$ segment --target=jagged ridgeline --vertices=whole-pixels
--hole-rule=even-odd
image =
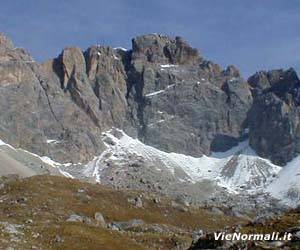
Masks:
[[[300,152],[299,99],[300,82],[293,69],[257,73],[247,81],[242,78],[238,70],[232,65],[224,70],[218,65],[203,58],[196,49],[192,48],[180,37],[172,38],[155,34],[136,37],[132,41],[132,49],[127,50],[102,46],[93,46],[84,51],[77,47],[65,48],[58,57],[41,64],[35,62],[24,49],[15,48],[10,40],[3,35],[0,36],[0,138],[12,145],[42,155],[46,155],[60,162],[86,163],[102,152],[105,147],[100,134],[114,127],[124,130],[127,134],[163,151],[181,153],[193,156],[209,155],[213,151],[227,151],[250,134],[250,144],[259,155],[271,159],[274,163],[284,165]]]

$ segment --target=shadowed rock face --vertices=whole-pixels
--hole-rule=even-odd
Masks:
[[[146,143],[166,151],[178,152],[199,157],[202,153],[209,154],[212,149],[225,150],[237,144],[245,125],[246,115],[252,104],[252,97],[247,82],[242,79],[237,69],[232,66],[223,71],[219,66],[205,60],[199,56],[198,52],[180,38],[172,39],[156,35],[149,35],[133,39],[133,48],[128,73],[129,101],[133,116],[134,123],[137,127],[139,139]],[[217,138],[223,138],[222,142]]]
[[[260,72],[249,78],[250,85],[253,86],[254,102],[250,112],[249,113],[250,135],[250,144],[261,156],[269,158],[274,162],[282,165],[291,160],[300,152],[300,111],[299,107],[300,101],[300,82],[295,71],[292,68],[286,71],[282,70],[275,70],[267,72]]]

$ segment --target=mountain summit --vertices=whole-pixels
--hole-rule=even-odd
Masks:
[[[243,79],[236,67],[231,65],[224,69],[212,62],[205,59],[199,52],[180,37],[173,38],[156,34],[143,35],[132,39],[132,49],[128,50],[97,45],[89,47],[85,52],[76,47],[67,47],[55,58],[39,64],[23,49],[14,47],[10,40],[1,33],[0,40],[0,138],[13,148],[20,148],[40,156],[47,156],[51,165],[60,166],[60,173],[126,188],[150,188],[158,192],[160,187],[167,194],[181,195],[183,191],[178,188],[171,190],[155,183],[161,181],[168,180],[175,185],[186,182],[184,189],[190,189],[185,192],[195,198],[195,182],[207,180],[212,181],[212,189],[209,193],[222,192],[221,187],[229,188],[229,193],[263,188],[271,182],[281,170],[280,166],[290,166],[289,162],[297,157],[300,151],[300,115],[299,111],[300,97],[300,81],[294,69],[257,72],[247,80]],[[135,169],[134,180],[119,177],[111,170],[121,171],[120,167],[131,173],[131,166],[142,166],[142,171]],[[285,189],[283,194],[273,196],[290,198],[289,189]],[[300,195],[296,189],[292,196],[299,200]],[[138,183],[138,178],[147,179]],[[160,172],[154,171],[156,165]],[[33,165],[40,161],[35,159]],[[294,186],[290,182],[287,187]],[[124,145],[124,138],[128,139]],[[140,162],[135,161],[140,157]]]

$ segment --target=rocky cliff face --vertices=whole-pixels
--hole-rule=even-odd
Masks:
[[[249,84],[253,87],[254,99],[253,105],[249,113],[250,135],[250,145],[262,156],[270,159],[275,163],[282,165],[291,160],[300,152],[300,111],[299,107],[300,101],[300,82],[296,73],[292,68],[286,71],[282,70],[275,70],[267,72],[259,72],[249,78]]]
[[[155,35],[148,35],[133,39],[133,48],[130,63],[128,67],[128,99],[132,110],[131,113],[137,129],[139,139],[148,144],[167,151],[183,153],[189,155],[198,156],[204,153],[208,154],[213,150],[225,150],[236,144],[243,133],[247,112],[250,108],[252,103],[252,97],[247,83],[240,76],[239,72],[232,66],[223,70],[217,65],[203,59],[196,50],[192,48],[180,38],[171,39],[163,36]]]
[[[165,151],[197,156],[215,151],[226,151],[246,136],[250,127],[250,144],[260,155],[271,159],[275,162],[282,164],[290,160],[300,151],[299,140],[299,80],[294,70],[282,71],[260,72],[249,78],[248,82],[241,77],[239,71],[232,65],[224,70],[218,65],[204,59],[197,50],[191,47],[180,36],[173,39],[162,35],[153,34],[133,38],[132,49],[127,51],[101,46],[92,46],[83,52],[78,48],[67,48],[56,58],[41,64],[36,63],[25,50],[13,47],[12,41],[0,34],[0,137],[13,146],[23,148],[40,155],[46,155],[60,162],[86,162],[102,152],[105,147],[101,139],[101,134],[113,127],[121,128],[128,134],[138,138],[145,143]]]
[[[123,65],[115,55],[113,50],[105,47],[90,48],[85,55],[79,48],[66,48],[58,58],[49,61],[40,66],[24,50],[16,48],[2,34],[0,46],[0,85],[1,118],[0,135],[2,139],[15,146],[23,148],[41,155],[47,155],[61,162],[85,162],[89,160],[95,155],[100,154],[104,147],[100,137],[101,133],[113,126],[121,127],[124,120],[126,103],[125,98],[126,86]],[[101,60],[102,55],[106,61]]]

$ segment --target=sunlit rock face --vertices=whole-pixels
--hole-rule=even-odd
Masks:
[[[26,149],[40,155],[46,155],[61,162],[86,162],[103,151],[104,146],[100,138],[100,134],[113,126],[122,127],[125,119],[126,99],[126,79],[123,65],[113,49],[102,47],[89,48],[85,54],[78,48],[67,48],[62,51],[61,55],[40,65],[34,61],[25,50],[13,47],[12,43],[6,38],[1,35],[0,45],[0,135],[2,139],[14,146]],[[92,73],[91,67],[96,67],[96,71]],[[103,53],[103,58],[97,54]],[[54,140],[58,143],[48,143]]]

